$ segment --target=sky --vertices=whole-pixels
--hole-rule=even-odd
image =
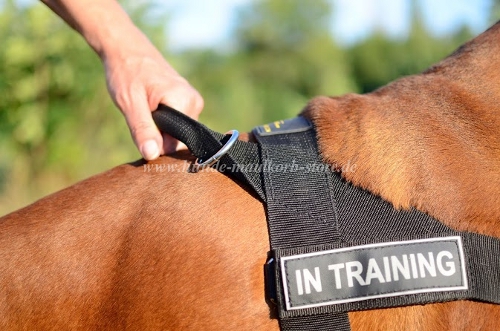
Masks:
[[[164,0],[160,3],[171,16],[168,30],[170,45],[174,50],[179,50],[214,46],[223,48],[231,43],[229,32],[235,21],[237,7],[253,2],[252,0]],[[331,32],[341,44],[351,44],[367,36],[376,28],[382,29],[394,37],[404,36],[409,27],[410,0],[330,0],[334,5],[335,11],[331,21]],[[490,0],[419,0],[422,9],[424,22],[434,34],[443,35],[466,23],[475,33],[479,33],[488,27]]]
[[[174,50],[182,50],[193,48],[215,47],[220,48],[231,48],[231,39],[229,33],[235,22],[237,9],[256,0],[131,0],[132,4],[154,3],[159,9],[168,13],[170,17],[167,28],[170,48]],[[404,36],[409,29],[410,17],[410,0],[327,0],[333,4],[335,9],[331,22],[331,32],[338,42],[346,45],[351,44],[369,35],[375,28],[382,29],[390,35],[396,37]],[[491,0],[417,0],[422,10],[425,24],[434,34],[441,35],[449,33],[464,23],[468,25],[474,33],[480,33],[488,27]],[[37,0],[16,0],[21,4],[31,4],[37,2]]]

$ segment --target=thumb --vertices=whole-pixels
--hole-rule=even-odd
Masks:
[[[153,160],[159,157],[162,151],[161,147],[163,144],[163,138],[156,126],[152,118],[151,112],[145,100],[141,105],[134,106],[130,109],[123,111],[133,139],[143,158],[147,160]]]

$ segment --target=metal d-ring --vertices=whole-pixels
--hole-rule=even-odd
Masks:
[[[225,155],[238,139],[240,133],[236,130],[231,130],[226,133],[226,135],[230,134],[231,135],[228,140],[221,149],[212,156],[205,161],[199,163],[200,159],[198,157],[193,165],[192,163],[191,172],[197,172],[201,169],[210,167],[211,166],[218,161],[219,161],[222,156]]]

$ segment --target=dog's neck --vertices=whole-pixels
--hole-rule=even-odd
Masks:
[[[320,97],[312,100],[304,111],[304,115],[312,119],[318,130],[320,151],[325,160],[339,169],[346,180],[384,198],[398,208],[414,207],[431,215],[458,230],[468,230],[500,236],[500,176],[500,23],[460,48],[449,57],[421,74],[400,79],[372,93],[365,95],[351,94],[334,98]]]

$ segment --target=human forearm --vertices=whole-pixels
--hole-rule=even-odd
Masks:
[[[142,42],[148,42],[146,37],[137,29],[121,6],[114,0],[41,0],[51,9],[84,37],[90,46],[102,57],[113,49],[117,45],[124,45],[125,40],[121,40],[127,35],[127,40],[126,44],[130,44],[135,41]]]

